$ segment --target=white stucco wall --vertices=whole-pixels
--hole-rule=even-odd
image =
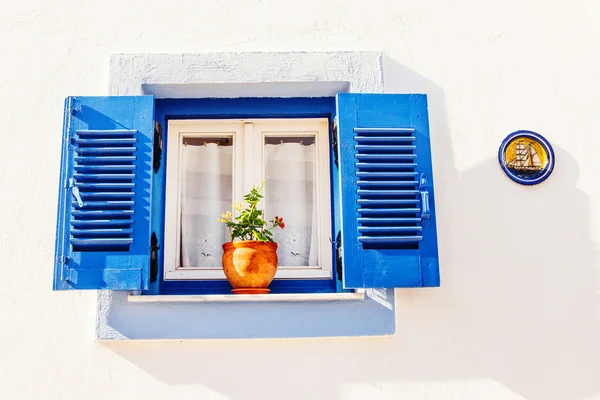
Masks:
[[[590,1],[557,2],[512,0],[498,2],[470,0],[301,2],[263,1],[116,1],[91,2],[29,1],[0,3],[0,105],[2,120],[2,145],[0,149],[0,247],[0,399],[381,399],[600,399],[600,237],[599,130],[600,5]],[[107,95],[111,53],[274,51],[368,50],[383,51],[384,87],[385,92],[423,92],[429,94],[442,284],[438,289],[397,290],[396,298],[398,334],[384,338],[121,343],[101,344],[93,342],[96,293],[52,293],[51,288],[57,186],[63,101],[65,95]],[[557,158],[555,173],[541,186],[529,188],[516,185],[503,175],[497,164],[497,147],[507,134],[518,129],[537,130],[552,142]]]

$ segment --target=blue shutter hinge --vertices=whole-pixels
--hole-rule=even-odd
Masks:
[[[60,277],[62,281],[66,280],[68,267],[67,264],[69,264],[70,260],[71,259],[67,256],[63,256],[65,257],[59,257],[56,259],[58,263],[62,265],[60,269]]]
[[[58,259],[62,266],[60,270],[61,271],[61,275],[60,277],[62,281],[71,281],[72,279],[71,280],[73,273],[73,269],[68,267],[68,263],[69,264],[71,260],[68,256],[65,256]]]
[[[430,210],[429,198],[429,194],[427,186],[427,179],[425,174],[421,174],[419,181],[419,189],[421,200],[421,212],[422,226],[428,226],[429,222]]]
[[[75,108],[74,104],[77,99],[77,97],[71,97],[70,100],[69,109],[70,107],[70,112],[71,116],[76,116],[81,111],[76,108]]]
[[[334,159],[334,164],[339,167],[338,160],[339,157],[338,152],[338,120],[337,116],[333,119],[332,126],[332,139],[331,143],[333,151]]]
[[[157,173],[160,167],[161,162],[162,150],[163,146],[162,139],[162,128],[160,124],[156,121],[154,121],[154,129],[153,152],[153,168],[155,173]]]
[[[71,268],[65,268],[65,281],[73,283],[77,283],[77,272],[75,269]]]

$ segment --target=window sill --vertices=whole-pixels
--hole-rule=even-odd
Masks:
[[[274,294],[230,295],[130,295],[128,297],[128,301],[135,303],[220,303],[273,302],[281,302],[330,301],[351,301],[364,300],[364,292],[356,292],[352,293],[307,293],[285,294]]]
[[[96,331],[96,340],[154,340],[284,338],[372,336],[389,335],[395,333],[394,289],[372,289],[356,293],[312,293],[249,295],[216,294],[210,295],[131,295],[125,291],[99,291]]]

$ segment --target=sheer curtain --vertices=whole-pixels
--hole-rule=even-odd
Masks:
[[[192,267],[215,268],[221,268],[222,244],[231,240],[224,224],[217,221],[221,213],[231,209],[232,199],[232,166],[233,146],[220,146],[216,143],[204,143],[196,138],[188,141],[184,140],[181,153],[182,184],[181,211],[180,266],[186,268]]]
[[[316,173],[316,149],[313,138],[287,138],[282,140],[278,137],[279,143],[272,143],[268,138],[265,151],[266,156],[265,217],[267,221],[275,216],[284,217],[285,229],[274,229],[274,239],[278,244],[278,266],[318,266],[318,243]]]

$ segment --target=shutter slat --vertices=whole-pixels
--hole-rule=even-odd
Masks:
[[[376,224],[387,224],[387,226],[393,226],[398,224],[415,223],[419,223],[422,221],[421,218],[378,218],[360,217],[356,220],[363,226],[367,225]]]
[[[393,169],[409,169],[418,167],[416,163],[407,163],[403,162],[397,163],[381,163],[361,162],[357,162],[356,167],[360,170],[370,170]]]
[[[121,163],[132,163],[136,161],[136,156],[79,156],[74,158],[74,161],[80,165],[83,164],[98,164]]]
[[[76,130],[76,134],[81,137],[87,137],[108,136],[132,136],[136,134],[138,130],[122,130],[117,129],[113,130]]]
[[[357,154],[356,157],[359,161],[393,161],[398,160],[396,161],[416,159],[416,154]]]
[[[83,209],[81,210],[72,210],[71,214],[75,217],[104,217],[108,218],[123,217],[130,216],[134,214],[134,210],[87,210]]]
[[[135,178],[135,174],[104,174],[82,173],[77,173],[73,176],[78,182],[83,181],[98,181],[103,180],[107,181],[114,180],[131,180]]]
[[[95,238],[91,239],[83,238],[85,239],[75,238],[70,239],[71,244],[82,247],[87,246],[101,246],[108,247],[110,246],[121,247],[125,245],[129,245],[133,243],[133,238]]]
[[[391,128],[375,127],[356,127],[353,129],[354,133],[363,134],[411,134],[415,132],[415,129],[411,127],[395,127]]]
[[[413,136],[400,136],[402,137],[396,136],[356,136],[355,141],[359,143],[367,142],[378,143],[386,143],[407,142],[413,142],[417,139]]]
[[[414,187],[417,183],[418,185],[418,181],[376,181],[360,180],[356,182],[358,186],[366,187],[371,186],[377,187],[380,186],[390,187],[397,186],[409,186]]]
[[[360,189],[356,191],[359,196],[389,196],[410,195],[415,195],[420,192],[417,190],[378,190]]]
[[[135,202],[133,201],[84,201],[84,208],[123,208],[130,207],[134,206]],[[73,207],[78,207],[78,202],[72,202]]]
[[[104,219],[102,220],[75,220],[71,221],[71,225],[78,228],[82,228],[84,227],[92,229],[99,226],[127,226],[133,224],[134,221],[131,219]]]
[[[422,231],[422,226],[361,226],[357,228],[359,232],[395,232],[393,233],[400,232],[418,232]]]
[[[109,171],[107,172],[117,171],[134,170],[136,166],[132,165],[120,165],[74,165],[74,169],[79,172],[86,172],[93,173],[102,172]]]
[[[383,237],[369,236],[359,236],[358,241],[366,244],[389,245],[393,245],[411,243],[417,243],[423,239],[423,237],[419,235],[420,236],[387,236]]]
[[[416,199],[361,199],[356,200],[359,205],[373,206],[390,205],[411,204],[416,204],[420,201]]]
[[[108,236],[123,235],[129,235],[133,233],[133,229],[113,229],[107,228],[109,229],[72,229],[71,232],[73,236],[98,237]]]
[[[420,208],[385,208],[377,209],[359,208],[358,211],[359,214],[375,215],[379,214],[380,215],[398,214],[417,213],[421,211]]]
[[[80,189],[97,189],[112,190],[127,189],[131,189],[135,187],[135,183],[77,183],[76,186]]]
[[[360,145],[355,145],[355,149],[359,151],[386,151],[390,152],[397,151],[413,151],[417,148],[415,146],[405,145],[373,145],[364,144]]]
[[[104,146],[116,144],[119,145],[123,145],[132,144],[136,143],[137,139],[133,138],[103,138],[101,139],[75,139],[75,143],[78,145],[93,145]]]
[[[394,171],[376,172],[359,172],[355,172],[357,177],[373,178],[388,178],[411,177],[415,177],[418,173],[413,171],[411,172],[398,172]]]
[[[92,155],[97,154],[95,155],[110,154],[120,154],[135,153],[135,147],[76,147],[75,150],[78,154],[87,155]]]
[[[107,199],[120,198],[130,198],[134,197],[135,193],[133,192],[80,192],[80,196],[84,199],[82,200],[103,198]]]

